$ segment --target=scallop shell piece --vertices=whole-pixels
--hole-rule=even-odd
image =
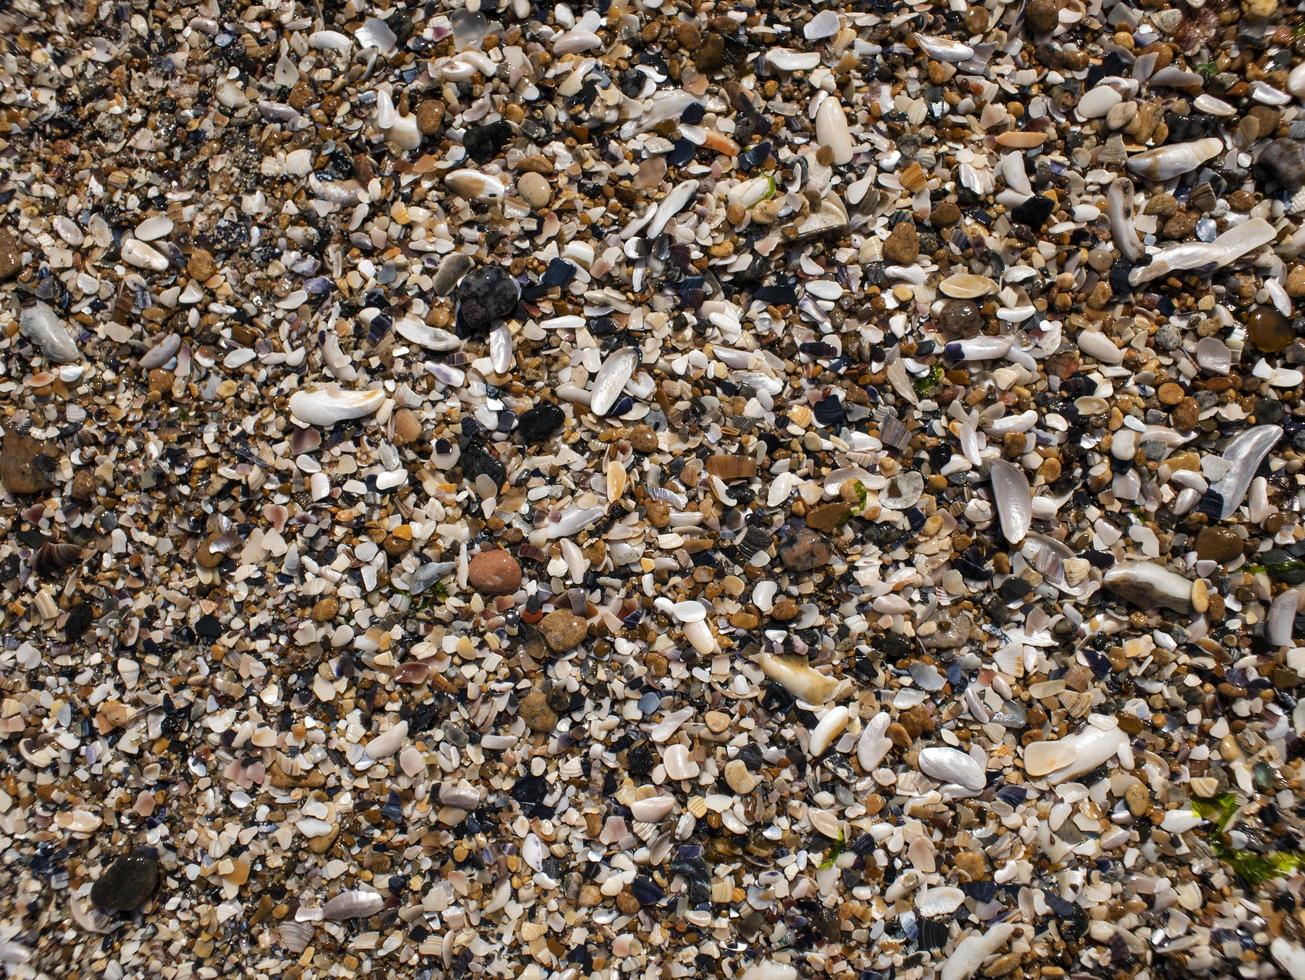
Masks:
[[[938,61],[949,63],[960,63],[968,60],[974,56],[975,52],[972,47],[952,39],[923,34],[916,32],[914,36],[920,48],[931,58]]]
[[[1030,776],[1040,777],[1073,764],[1078,758],[1078,747],[1068,739],[1060,740],[1032,742],[1024,748],[1024,764],[1026,773]]]
[[[342,421],[364,417],[375,413],[385,401],[386,396],[384,390],[349,391],[332,385],[319,389],[295,392],[289,399],[289,406],[292,416],[299,421],[310,425],[329,426]]]
[[[979,792],[986,786],[986,776],[983,769],[974,758],[958,749],[944,746],[933,746],[921,750],[918,757],[919,768],[927,775],[944,783],[953,783],[959,785],[972,792]]]
[[[839,684],[837,680],[820,673],[800,658],[767,654],[760,655],[757,662],[766,676],[780,685],[793,696],[809,704],[823,704],[832,697]]]
[[[506,194],[507,188],[503,181],[495,177],[470,169],[458,169],[449,172],[444,178],[445,185],[456,194],[462,197],[475,200],[486,200],[502,198]]]
[[[960,273],[946,277],[939,285],[939,289],[945,295],[951,298],[962,299],[971,299],[981,297],[997,291],[997,283],[990,278],[970,273]]]
[[[1018,545],[1030,530],[1032,519],[1032,493],[1027,477],[1022,468],[1004,459],[996,459],[991,463],[990,474],[993,495],[998,512],[1003,534],[1011,545]]]
[[[595,415],[602,417],[614,406],[632,376],[640,361],[641,355],[637,349],[630,347],[622,347],[609,354],[595,375],[591,387],[591,395],[590,408]]]
[[[1222,140],[1212,137],[1188,142],[1169,144],[1132,156],[1127,163],[1128,169],[1134,173],[1156,181],[1168,180],[1194,170],[1223,151],[1224,147]]]
[[[21,311],[19,317],[19,327],[21,334],[34,344],[46,358],[57,363],[68,363],[80,360],[79,349],[58,315],[47,303],[39,301]]]
[[[384,898],[376,892],[358,889],[341,892],[323,906],[321,912],[322,918],[329,920],[340,920],[369,917],[384,909]]]

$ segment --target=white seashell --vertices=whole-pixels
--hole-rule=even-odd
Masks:
[[[1230,465],[1226,475],[1210,487],[1210,493],[1216,495],[1220,503],[1220,519],[1226,519],[1232,516],[1240,505],[1256,472],[1266,456],[1283,435],[1283,427],[1276,425],[1260,425],[1242,432],[1229,443],[1221,457]]]
[[[973,792],[980,792],[986,786],[986,777],[982,768],[973,757],[955,748],[933,746],[921,750],[918,759],[919,768],[927,775],[944,783],[955,783]]]
[[[1178,612],[1188,612],[1191,608],[1192,583],[1182,576],[1152,562],[1139,561],[1120,563],[1111,568],[1103,577],[1104,586],[1128,601],[1144,608],[1163,606]]]
[[[820,673],[799,658],[764,653],[756,661],[766,676],[782,686],[793,696],[810,704],[822,704],[831,698],[838,686],[838,681]]]
[[[396,334],[411,342],[432,350],[441,352],[455,350],[462,348],[462,341],[454,334],[444,329],[432,327],[419,320],[409,317],[402,317],[394,322],[393,328]]]
[[[1288,104],[1291,100],[1291,96],[1261,80],[1256,80],[1250,84],[1250,93],[1252,98],[1259,103],[1274,106],[1282,106]]]
[[[1224,101],[1208,94],[1203,93],[1193,100],[1193,107],[1204,114],[1220,117],[1229,117],[1236,114],[1236,108]]]
[[[1074,761],[1048,775],[1048,781],[1053,785],[1070,780],[1087,773],[1103,764],[1128,744],[1128,736],[1118,727],[1105,729],[1089,724],[1079,732],[1061,741],[1073,747]]]
[[[453,192],[462,197],[475,200],[485,200],[502,198],[508,189],[501,179],[469,169],[459,169],[447,173],[443,181]]]
[[[810,41],[817,41],[836,35],[841,27],[837,11],[826,9],[816,14],[804,25],[803,30],[804,37]]]
[[[560,55],[583,52],[594,48],[601,47],[602,42],[599,36],[592,31],[579,29],[573,29],[562,34],[553,42],[553,54]]]
[[[374,17],[370,17],[353,33],[361,48],[375,48],[388,55],[395,50],[397,43],[397,37],[385,21]]]
[[[34,344],[46,358],[57,363],[69,363],[80,359],[79,349],[60,318],[50,306],[38,300],[33,305],[23,309],[19,316],[19,326],[21,334]]]
[[[1189,809],[1182,809],[1167,812],[1161,822],[1161,828],[1170,833],[1184,833],[1193,829],[1203,823],[1204,819]]]
[[[947,296],[953,298],[976,298],[996,292],[998,287],[996,282],[989,278],[969,273],[958,273],[945,278],[939,285],[940,290]]]
[[[1119,90],[1109,85],[1098,85],[1084,94],[1075,110],[1079,119],[1085,121],[1105,116],[1111,108],[1123,101],[1123,97]]]
[[[148,242],[162,238],[170,234],[174,227],[173,221],[165,213],[151,217],[144,220],[137,225],[134,232],[135,238],[142,242]]]
[[[1136,286],[1174,271],[1193,269],[1209,265],[1220,268],[1275,240],[1278,231],[1263,218],[1254,217],[1224,232],[1213,243],[1183,242],[1163,248],[1154,253],[1151,264],[1134,269],[1130,276],[1130,283]]]
[[[814,758],[819,757],[840,737],[848,725],[850,714],[848,707],[840,705],[832,708],[824,714],[811,734],[808,749],[809,754]]]
[[[864,727],[856,745],[857,760],[863,772],[872,772],[892,748],[892,741],[884,736],[891,721],[890,715],[886,712],[880,711]]]
[[[1293,980],[1305,980],[1305,949],[1280,936],[1274,939],[1270,945],[1270,951],[1272,956]]]
[[[706,607],[700,602],[696,600],[685,600],[671,605],[671,612],[681,624],[686,624],[704,621],[707,614]]]
[[[123,242],[121,249],[121,254],[124,261],[133,266],[159,272],[166,271],[168,267],[168,262],[167,258],[151,246],[132,237]]]
[[[979,968],[986,959],[1009,942],[1015,931],[1015,926],[1009,923],[1001,923],[993,926],[984,933],[970,936],[958,943],[954,950],[943,963],[939,972],[939,980],[968,980]]]
[[[610,353],[593,378],[590,390],[592,394],[590,407],[595,415],[602,417],[614,406],[633,374],[641,359],[641,354],[637,349],[630,347],[622,347]]]
[[[1194,141],[1166,145],[1134,155],[1127,162],[1127,167],[1132,172],[1156,181],[1164,181],[1192,171],[1205,162],[1224,151],[1223,140],[1211,137]]]
[[[312,425],[329,426],[345,420],[360,418],[376,412],[386,399],[384,390],[370,390],[358,391],[342,390],[335,386],[328,386],[308,391],[298,391],[289,398],[289,406],[292,416],[302,422]]]
[[[764,175],[740,182],[732,187],[727,196],[728,203],[737,204],[746,209],[750,208],[773,195],[776,189],[776,183],[773,177]]]
[[[386,758],[394,753],[403,743],[407,736],[408,730],[408,722],[404,719],[370,741],[365,748],[365,753],[368,758],[374,761]]]
[[[958,888],[950,886],[924,888],[916,895],[916,908],[920,915],[927,917],[950,915],[963,904],[966,895]]]
[[[820,62],[820,52],[799,52],[785,48],[771,48],[765,56],[768,63],[777,70],[785,72],[804,71],[816,68]]]
[[[1112,239],[1123,255],[1130,261],[1135,261],[1143,252],[1143,247],[1136,231],[1133,221],[1133,208],[1134,188],[1130,179],[1121,177],[1113,181],[1107,191],[1107,211]]]
[[[650,240],[660,235],[669,221],[693,200],[699,186],[699,181],[691,179],[680,183],[660,202],[646,230],[646,235]]]
[[[700,772],[700,765],[689,756],[688,747],[680,743],[666,747],[663,753],[663,764],[668,778],[679,781],[697,777]]]
[[[621,498],[627,485],[628,479],[625,467],[617,460],[608,461],[605,476],[605,491],[609,502],[615,502]]]
[[[315,31],[309,35],[308,40],[310,46],[318,50],[331,50],[341,52],[348,52],[352,46],[352,41],[348,36],[336,31],[329,30]]]
[[[1300,600],[1300,593],[1298,589],[1292,588],[1282,593],[1272,601],[1266,621],[1266,638],[1274,647],[1281,647],[1290,644],[1293,637],[1294,623]]]
[[[666,817],[674,809],[676,801],[674,797],[668,794],[661,794],[632,802],[629,808],[635,820],[646,823],[654,823]]]
[[[684,635],[697,652],[704,655],[714,654],[719,651],[719,646],[709,625],[704,621],[697,621],[686,624],[683,628]]]
[[[513,343],[509,327],[503,323],[498,323],[491,329],[488,339],[491,365],[494,371],[499,374],[505,374],[510,370],[514,362],[514,354]]]
[[[837,98],[831,95],[823,100],[816,114],[815,127],[817,142],[831,151],[833,155],[833,163],[839,166],[847,164],[853,159],[854,151],[853,141],[849,131],[847,119],[843,109]]]
[[[1003,533],[1009,543],[1015,546],[1021,542],[1030,529],[1032,520],[1032,493],[1027,477],[1022,468],[1004,459],[996,459],[991,463],[990,476],[994,500],[997,508]]]
[[[950,63],[958,63],[966,61],[974,56],[974,48],[951,39],[921,34],[917,32],[914,36],[921,49],[930,57],[938,61]]]
[[[1024,750],[1024,762],[1026,774],[1033,777],[1039,777],[1073,764],[1078,756],[1078,749],[1068,738],[1063,740],[1041,741],[1028,744]]]
[[[1101,332],[1092,330],[1083,330],[1076,337],[1080,351],[1105,364],[1121,364],[1124,357],[1123,351]]]
[[[1305,62],[1302,63],[1293,68],[1288,77],[1287,89],[1291,94],[1299,99],[1305,100]]]
[[[383,897],[375,892],[364,890],[352,890],[339,893],[321,908],[321,918],[328,920],[339,920],[370,917],[383,909],[385,903]]]
[[[770,961],[766,961],[750,967],[740,975],[739,980],[799,980],[799,974],[795,968],[787,964]]]

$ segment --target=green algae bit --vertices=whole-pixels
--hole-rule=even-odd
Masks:
[[[1278,851],[1261,853],[1235,848],[1227,832],[1241,807],[1236,794],[1229,792],[1215,797],[1193,800],[1191,805],[1195,814],[1214,823],[1216,828],[1204,834],[1215,856],[1227,864],[1250,886],[1257,887],[1271,880],[1305,868],[1305,853],[1294,851]]]

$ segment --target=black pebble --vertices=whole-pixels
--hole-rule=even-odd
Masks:
[[[492,455],[478,442],[473,442],[464,448],[460,463],[463,476],[467,482],[474,483],[480,475],[487,475],[496,487],[501,487],[506,477],[506,469],[504,464]]]
[[[469,127],[463,136],[463,144],[469,157],[477,163],[486,163],[493,159],[512,136],[511,126],[507,122],[500,120],[481,126]]]
[[[565,414],[561,408],[552,404],[540,404],[523,413],[517,421],[517,432],[525,443],[530,444],[542,441],[559,429],[565,421]]]
[[[93,884],[90,895],[93,904],[103,910],[113,912],[137,910],[145,905],[157,889],[159,881],[158,863],[154,857],[144,852],[137,852],[117,858]]]
[[[1012,222],[1025,225],[1034,229],[1040,229],[1054,210],[1054,203],[1051,199],[1041,195],[1034,195],[1014,208],[1010,215]]]
[[[487,333],[494,321],[508,316],[515,310],[521,291],[513,278],[501,267],[491,266],[471,271],[457,286],[457,325],[462,336],[482,336]]]

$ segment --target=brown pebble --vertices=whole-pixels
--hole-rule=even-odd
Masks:
[[[334,596],[326,596],[319,600],[313,607],[310,616],[313,621],[324,622],[334,619],[338,613],[340,604],[338,598]]]
[[[1202,529],[1197,536],[1196,549],[1198,558],[1223,563],[1231,561],[1242,554],[1244,543],[1242,538],[1232,530],[1221,526],[1212,525]]]
[[[7,280],[14,277],[22,267],[22,245],[15,232],[7,228],[0,228],[0,281]]]
[[[54,484],[49,474],[53,473],[55,464],[55,451],[53,445],[37,440],[11,426],[6,431],[0,451],[0,482],[12,494],[23,495],[41,493],[52,488]]]
[[[468,564],[468,582],[475,590],[486,595],[511,595],[519,589],[522,579],[522,570],[516,558],[502,548],[480,552],[471,558]]]
[[[544,616],[538,625],[538,629],[549,649],[555,653],[567,652],[578,646],[586,638],[588,627],[587,622],[570,611],[563,609],[557,609]]]
[[[529,729],[537,733],[549,733],[555,729],[559,720],[558,715],[549,705],[547,696],[543,691],[534,690],[523,698],[518,708],[518,712]]]

